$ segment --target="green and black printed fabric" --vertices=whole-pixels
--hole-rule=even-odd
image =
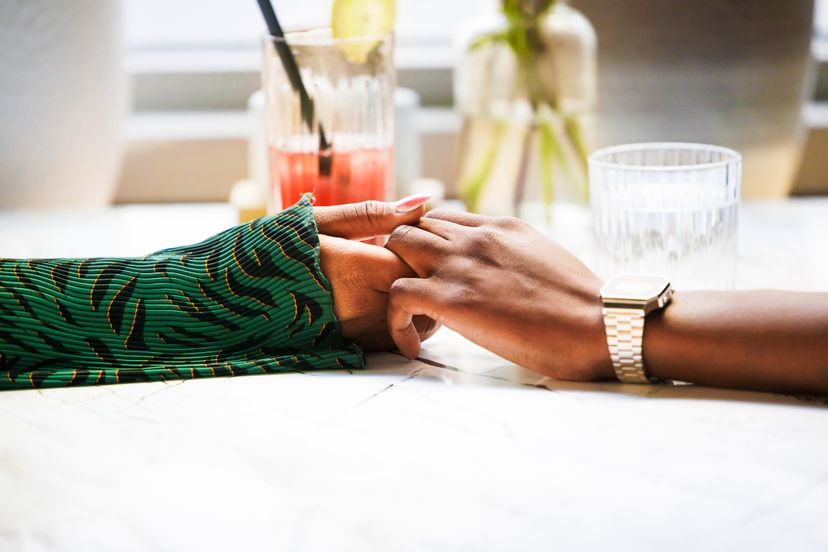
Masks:
[[[362,350],[343,341],[339,324],[334,315],[330,286],[318,266],[319,240],[310,202],[307,197],[288,210],[227,230],[197,245],[162,250],[142,258],[37,259],[27,260],[0,259],[0,388],[33,388],[281,372],[297,370],[364,367]]]

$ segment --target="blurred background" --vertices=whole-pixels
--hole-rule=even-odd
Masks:
[[[0,0],[0,181],[0,208],[104,203],[225,201],[233,184],[250,176],[249,141],[256,128],[248,108],[251,96],[260,86],[259,37],[264,29],[255,2],[234,0],[34,0],[27,2]],[[751,197],[828,193],[828,0],[648,0],[572,0],[596,27],[599,44],[598,146],[621,141],[693,140],[745,148],[769,159],[783,148],[796,163],[791,175],[774,175],[772,186],[757,185],[745,191]],[[481,0],[398,0],[397,43],[398,84],[417,93],[408,98],[402,137],[414,153],[404,160],[413,175],[445,181],[450,196],[456,175],[456,148],[461,119],[453,107],[452,76],[456,58],[453,43],[459,25],[481,12]],[[275,5],[286,28],[328,24],[330,0],[276,0]]]

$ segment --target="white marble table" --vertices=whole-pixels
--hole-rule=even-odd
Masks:
[[[828,405],[823,402],[767,394],[731,392],[691,387],[638,387],[613,384],[567,384],[540,377],[487,353],[445,329],[423,347],[423,361],[409,363],[391,353],[370,356],[368,371],[314,373],[0,393],[0,549],[4,551],[256,550],[433,551],[609,549],[634,550],[828,550]],[[233,221],[225,206],[127,207],[96,213],[0,213],[0,256],[141,254],[170,244],[197,240]],[[828,290],[828,199],[747,205],[742,214],[740,277],[742,287],[768,286]],[[559,235],[580,254],[589,256],[581,214],[562,215],[571,229]]]

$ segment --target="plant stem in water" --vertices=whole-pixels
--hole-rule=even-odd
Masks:
[[[550,128],[548,122],[540,124],[539,143],[540,154],[539,161],[539,168],[542,192],[544,203],[545,221],[547,225],[551,224],[551,205],[554,198],[554,181],[552,161],[556,154],[555,150],[557,149],[556,142],[554,134]]]
[[[506,128],[506,123],[502,121],[498,121],[494,123],[495,126],[489,146],[483,156],[482,161],[478,169],[460,182],[460,188],[467,202],[467,208],[472,211],[477,211],[479,206],[480,198],[490,178],[499,151],[501,147]]]
[[[514,191],[512,211],[514,216],[519,216],[520,212],[520,206],[524,199],[526,183],[530,158],[532,138],[535,130],[535,123],[528,124],[522,141],[520,163],[516,176],[515,191]]]

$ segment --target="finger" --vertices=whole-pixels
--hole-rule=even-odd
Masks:
[[[427,216],[420,219],[416,226],[438,236],[447,240],[451,240],[457,234],[461,227],[455,223],[435,218],[428,218]]]
[[[387,235],[395,228],[401,224],[414,224],[424,215],[424,204],[430,197],[427,193],[414,196],[410,196],[395,203],[388,203],[377,201],[371,201],[335,206],[327,206],[313,207],[319,233],[350,239],[365,239],[381,235]]]
[[[353,268],[354,272],[360,272],[364,274],[366,283],[373,289],[387,294],[394,281],[401,278],[407,278],[416,276],[415,271],[397,255],[386,248],[355,241],[340,240],[347,246],[347,253],[355,264]],[[338,238],[327,238],[331,240],[339,240]]]
[[[418,357],[421,342],[414,319],[415,315],[424,315],[434,318],[433,311],[439,291],[439,287],[435,281],[429,279],[407,278],[398,280],[392,285],[389,295],[388,310],[388,328],[390,336],[402,354],[411,361]]]
[[[415,226],[402,225],[396,228],[390,235],[385,247],[399,257],[421,277],[427,277],[431,275],[436,267],[440,265],[443,258],[449,253],[450,242],[436,235]]]
[[[425,216],[430,219],[437,219],[454,223],[459,225],[466,226],[477,227],[492,221],[492,217],[488,217],[481,215],[471,213],[445,210],[438,210],[440,209],[431,211]]]

